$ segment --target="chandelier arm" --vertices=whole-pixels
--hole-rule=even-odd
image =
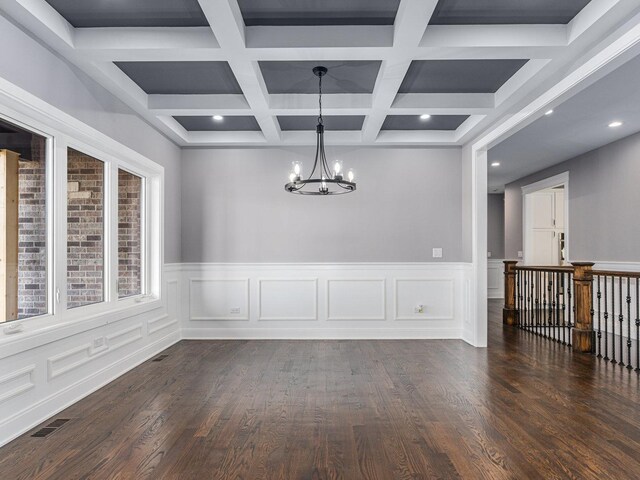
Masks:
[[[317,133],[316,140],[316,150],[314,162],[312,170],[308,178],[312,178],[315,171],[317,167],[318,160],[320,147],[320,133]]]
[[[327,178],[331,178],[332,177],[328,165],[326,158],[326,156],[324,146],[324,133],[321,140],[321,156],[322,166],[325,174]]]

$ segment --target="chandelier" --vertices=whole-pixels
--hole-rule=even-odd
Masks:
[[[326,158],[324,142],[324,129],[322,110],[322,77],[327,74],[328,70],[325,66],[317,66],[313,68],[313,72],[319,79],[319,110],[318,123],[316,127],[316,150],[314,163],[310,174],[305,178],[303,174],[302,163],[298,161],[292,162],[292,170],[289,175],[289,182],[285,186],[285,190],[291,193],[306,195],[335,195],[349,193],[355,191],[356,187],[354,171],[350,169],[345,175],[342,162],[338,160],[333,161],[330,169]]]

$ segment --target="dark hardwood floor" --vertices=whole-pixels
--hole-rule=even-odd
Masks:
[[[458,341],[183,341],[166,350],[166,360],[145,363],[56,416],[72,420],[46,438],[32,438],[27,433],[0,450],[0,479],[262,479],[425,479],[448,478],[485,479],[640,479],[640,419],[638,374],[587,355],[575,355],[562,346],[500,324],[500,302],[491,302],[490,349],[476,349]]]

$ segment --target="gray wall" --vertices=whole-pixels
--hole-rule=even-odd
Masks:
[[[165,262],[180,262],[181,241],[180,230],[180,149],[139,117],[132,110],[79,70],[58,56],[4,17],[0,16],[0,45],[11,47],[1,49],[0,76],[145,156],[164,166],[166,179],[165,224]]]
[[[283,188],[293,160],[302,160],[308,169],[314,150],[302,147],[283,149],[188,149],[183,151],[182,191],[182,257],[185,262],[406,262],[432,261],[432,247],[443,247],[443,261],[461,261],[462,211],[461,149],[440,149],[332,148],[328,153],[329,158],[341,158],[346,166],[356,169],[358,190],[351,194],[333,197],[303,197],[285,192]]]
[[[504,210],[505,209],[504,194],[488,194],[487,216],[488,224],[487,249],[491,254],[491,258],[496,259],[500,259],[504,258],[504,253],[505,227],[504,223],[505,219]]]
[[[505,192],[505,257],[515,259],[518,251],[523,249],[522,202],[521,187],[563,172],[569,171],[569,257],[575,261],[606,261],[635,262],[640,261],[640,223],[639,219],[640,205],[640,134],[635,134],[507,185]]]

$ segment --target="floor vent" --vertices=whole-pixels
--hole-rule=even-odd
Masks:
[[[152,360],[154,362],[158,362],[163,360],[169,356],[166,354],[162,354],[164,355],[160,355]]]
[[[68,422],[71,419],[57,419],[45,426],[30,436],[40,438],[46,437]]]

